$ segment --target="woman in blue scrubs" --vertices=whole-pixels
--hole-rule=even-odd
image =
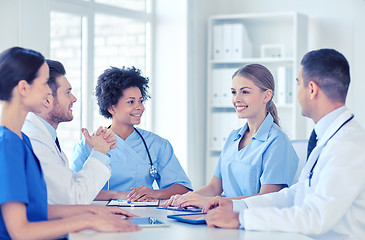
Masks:
[[[153,133],[133,126],[140,124],[141,118],[144,111],[144,102],[147,97],[148,79],[142,76],[139,70],[134,68],[122,68],[111,67],[99,76],[96,88],[96,95],[101,115],[112,120],[111,128],[117,136],[117,148],[113,149],[108,153],[111,158],[112,175],[109,181],[109,190],[118,190],[119,194],[113,191],[107,191],[117,195],[121,199],[125,199],[133,201],[145,201],[159,199],[168,199],[172,195],[185,193],[192,189],[190,181],[184,171],[175,155],[172,147],[168,140],[164,139]],[[79,171],[82,167],[88,156],[90,149],[83,138],[75,148],[71,161],[71,166],[75,171]],[[152,184],[156,179],[159,189],[152,189]]]
[[[247,119],[247,123],[242,128],[232,131],[227,140],[220,155],[219,161],[213,176],[209,184],[196,191],[181,195],[172,196],[163,206],[179,206],[183,207],[190,206],[204,207],[210,199],[223,193],[228,197],[233,198],[243,198],[251,195],[262,194],[278,191],[282,188],[291,185],[297,169],[298,158],[287,136],[279,127],[277,111],[272,99],[273,99],[275,84],[273,76],[267,68],[258,64],[251,64],[238,69],[233,75],[231,93],[232,91],[232,102],[239,118]]]
[[[47,206],[47,191],[40,163],[33,151],[29,138],[21,131],[26,115],[30,112],[40,112],[46,99],[50,97],[51,91],[47,83],[49,76],[49,70],[44,58],[41,54],[32,50],[15,47],[0,53],[0,99],[2,103],[2,109],[0,131],[0,239],[48,239],[60,237],[68,233],[88,228],[101,231],[131,231],[138,230],[138,227],[114,214],[132,215],[127,212],[115,208],[111,211],[105,207],[91,206]],[[47,219],[58,219],[51,221]],[[94,215],[100,213],[104,215]]]

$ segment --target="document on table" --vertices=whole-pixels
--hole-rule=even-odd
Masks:
[[[128,207],[158,207],[159,205],[159,201],[145,202],[134,202],[125,200],[121,200],[117,199],[119,200],[110,200],[107,204],[107,206],[111,206]]]

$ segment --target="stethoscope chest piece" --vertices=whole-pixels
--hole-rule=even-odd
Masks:
[[[149,173],[152,178],[156,179],[158,177],[158,173],[157,168],[153,165],[151,165],[149,169]]]

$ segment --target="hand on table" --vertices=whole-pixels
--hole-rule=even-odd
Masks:
[[[182,195],[174,195],[161,206],[164,207],[173,206],[188,207],[190,206],[202,208],[213,198],[211,197],[205,197],[193,192],[189,192]]]
[[[156,196],[155,195],[156,191],[151,189],[143,185],[136,188],[134,187],[131,188],[131,190],[127,196],[127,200],[130,201],[153,201],[157,200]]]
[[[218,207],[222,208],[220,209],[228,210],[232,211],[233,207],[233,203],[231,199],[229,199],[222,197],[218,196],[214,198],[207,203],[202,210],[202,212],[208,212],[208,211]]]
[[[225,228],[234,229],[239,228],[240,224],[239,219],[239,213],[233,212],[234,211],[224,209],[224,208],[219,207],[217,208],[212,210],[208,212],[205,219],[208,227],[214,227]]]
[[[128,217],[137,217],[137,216],[129,212],[118,207],[114,207],[98,206],[90,205],[90,212],[94,214],[101,215],[120,215]]]
[[[137,231],[141,230],[141,228],[127,220],[124,219],[119,216],[113,215],[85,215],[85,217],[87,217],[86,221],[89,221],[91,229],[102,232],[130,232]]]

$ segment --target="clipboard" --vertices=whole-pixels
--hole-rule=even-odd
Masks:
[[[175,220],[187,223],[194,224],[204,224],[206,223],[205,219],[206,213],[194,213],[190,214],[184,214],[168,215],[167,218],[175,219]]]
[[[113,199],[109,201],[106,206],[110,206],[127,207],[158,207],[159,205],[159,199],[158,201],[148,202],[135,202],[124,200],[117,199]]]

